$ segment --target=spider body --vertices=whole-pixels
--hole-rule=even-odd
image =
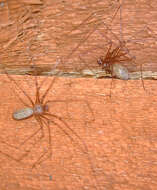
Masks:
[[[42,115],[47,112],[48,112],[48,105],[36,104],[33,109],[34,116],[35,115]]]
[[[128,61],[132,60],[130,58],[126,56],[126,52],[124,52],[123,48],[122,50],[122,46],[119,46],[113,49],[112,48],[112,42],[108,49],[106,55],[101,57],[97,60],[97,62],[101,67],[103,70],[104,68],[107,74],[111,74],[113,78],[114,77],[119,78],[125,80],[129,79],[129,75],[128,71],[125,67],[120,64],[122,62]]]
[[[21,120],[26,119],[32,116],[33,116],[33,109],[28,107],[26,108],[25,108],[15,111],[12,116],[14,120]]]
[[[48,105],[36,104],[31,108],[32,107],[28,107],[15,111],[12,116],[13,116],[13,119],[18,120],[22,120],[27,119],[33,116],[34,115],[38,116],[37,117],[44,114],[44,113],[48,112]]]

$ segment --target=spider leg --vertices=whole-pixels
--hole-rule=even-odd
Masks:
[[[38,161],[34,161],[36,162],[32,165],[32,169],[36,167],[36,165],[40,165],[44,160],[41,160],[45,155],[48,151],[47,149],[37,160]]]
[[[24,141],[19,145],[22,146],[29,140],[32,139],[35,135],[39,133],[39,131],[42,131],[42,133],[39,139],[40,140],[44,137],[43,126],[43,124],[41,118],[36,116],[37,117],[35,117],[38,122],[40,126],[40,128],[36,131]],[[30,153],[32,148],[31,148],[27,151],[25,151],[27,152],[23,154],[18,160],[18,161],[22,161],[24,158],[25,157]],[[33,146],[31,147],[33,147],[40,141],[35,141],[37,142],[33,143]]]
[[[24,144],[29,140],[35,136],[37,134],[38,134],[39,131],[42,131],[42,134],[39,139],[40,140],[44,137],[43,127],[43,123],[41,119],[42,118],[35,116],[37,117],[35,117],[38,122],[40,126],[41,127],[30,136],[22,143],[21,144],[20,146]],[[33,143],[32,148],[31,148],[27,151],[26,152],[26,153],[21,156],[18,160],[18,161],[22,161],[24,158],[25,157],[31,152],[31,150],[39,141],[35,141],[37,142]]]
[[[87,40],[88,40],[89,37],[95,32],[97,27],[95,28],[88,33],[84,39],[80,41],[81,42],[77,44],[77,45],[66,58],[66,61],[68,61],[68,60],[71,56],[71,55],[75,53],[78,48]],[[96,25],[98,26],[102,24],[100,23],[98,24]]]
[[[52,87],[54,83],[57,79],[57,77],[54,77],[50,84],[45,92],[42,96],[40,102],[42,105],[44,102],[44,100],[47,95]]]
[[[0,150],[0,153],[5,156],[11,159],[12,160],[13,160],[18,163],[19,161],[20,163],[20,160],[15,158],[14,157],[9,155],[10,154],[5,153]]]
[[[42,131],[42,134],[39,139],[41,140],[44,136],[43,128],[43,124],[41,118],[36,116],[37,117],[35,117],[38,122],[40,126],[41,127],[30,136],[22,143],[21,144],[20,146],[24,145],[27,141],[31,139],[37,134],[38,134],[39,131]],[[20,161],[24,159],[23,158],[27,156],[31,151],[32,148],[31,148],[27,151],[26,152],[26,153],[21,156],[18,160]],[[33,146],[31,147],[33,147],[40,141],[35,141],[37,142],[33,143]]]
[[[74,139],[63,129],[62,128],[59,124],[52,120],[51,120],[47,117],[42,115],[41,117],[43,118],[43,122],[44,122],[48,129],[49,137],[49,144],[50,158],[52,157],[52,145],[51,136],[51,132],[49,124],[50,121],[52,123],[60,129],[61,129],[63,133],[67,135],[73,143],[75,143]],[[34,163],[32,168],[34,168],[34,167],[44,161],[41,159],[44,157],[47,152],[46,150],[38,159],[35,163]],[[50,113],[49,116],[52,116]],[[46,115],[48,114],[43,114]],[[45,122],[48,121],[47,123]],[[85,154],[84,150],[83,151]],[[68,127],[68,124],[67,125]]]
[[[52,149],[51,148],[52,148],[52,140],[51,140],[51,129],[50,129],[49,122],[50,122],[50,120],[42,115],[40,116],[42,117],[43,121],[45,124],[48,130],[48,135],[49,135],[49,151],[50,151],[50,160],[52,158]],[[46,119],[44,120],[44,119]],[[54,122],[53,122],[55,124]],[[46,121],[45,121],[46,120]],[[52,121],[51,121],[52,122]]]
[[[40,117],[35,116],[35,118],[39,124],[40,128],[36,130],[33,134],[24,140],[20,145],[21,146],[22,146],[28,141],[33,138],[36,134],[38,134],[39,131],[41,131],[40,141],[44,136],[43,127],[43,125]],[[36,143],[35,142],[35,144],[36,144]]]
[[[10,81],[14,81],[13,82],[18,89],[23,93],[26,98],[27,96],[27,98],[32,105],[33,107],[34,105],[33,101],[30,97],[19,85],[14,79],[15,78],[13,78],[5,71],[6,74]],[[20,95],[17,95],[20,100],[25,106],[30,107],[30,106],[25,103],[24,102],[19,96]],[[4,70],[5,70],[5,69],[4,68]],[[16,92],[16,94],[17,94],[17,93]]]
[[[49,100],[44,103],[46,105],[50,103],[54,103],[61,102],[65,103],[70,102],[82,102],[86,104],[92,116],[91,122],[93,122],[95,119],[95,117],[92,109],[89,103],[86,101],[78,99],[69,99],[65,100],[55,100],[49,101]]]
[[[19,148],[25,144],[25,143],[31,139],[37,134],[38,134],[39,131],[42,131],[42,135],[40,136],[40,140],[44,137],[43,126],[41,119],[42,118],[36,117],[35,117],[38,122],[40,126],[41,127],[37,130],[30,136],[23,141],[19,146],[20,147],[17,147],[10,145],[7,143],[1,140],[1,142],[18,150],[19,150]],[[0,152],[7,156],[7,157],[11,158],[16,161],[19,162],[21,162],[25,156],[26,157],[31,151],[31,149],[27,151],[21,156],[19,156],[21,157],[17,159],[11,156],[6,153],[3,153],[1,150]],[[36,141],[33,145],[34,147],[36,143],[37,145],[37,142]]]
[[[146,91],[144,83],[143,76],[142,63],[140,64],[141,72],[141,78],[143,89]]]
[[[37,76],[35,76],[35,80],[36,92],[36,97],[35,104],[39,104],[40,102],[40,98],[39,95],[40,97],[39,92],[39,87],[38,83]]]
[[[66,127],[71,133],[75,135],[75,137],[77,137],[81,143],[82,144],[83,144],[84,147],[83,148],[81,147],[82,152],[86,154],[88,152],[87,149],[85,142],[83,142],[83,140],[79,137],[75,131],[71,129],[69,125],[60,117],[53,114],[47,113],[45,113],[43,117],[48,118],[45,116],[47,116],[58,119],[60,121],[65,125],[63,126],[67,126]],[[65,129],[63,129],[60,125],[55,123],[54,121],[50,120],[51,122],[56,124],[59,129],[65,134],[66,134],[71,141],[75,144],[76,144],[76,143],[73,137],[72,137],[67,133]],[[80,145],[78,144],[77,144],[79,147],[80,149]]]
[[[51,160],[52,156],[52,147],[51,134],[51,130],[49,125],[49,121],[50,122],[57,126],[59,125],[55,122],[51,120],[48,120],[50,119],[46,117],[42,115],[41,115],[43,123],[45,123],[46,126],[48,130],[49,138],[49,156]],[[32,168],[33,168],[37,165],[38,165],[43,162],[43,161],[47,159],[46,157],[44,160],[42,159],[48,151],[48,150],[44,152],[33,165]]]
[[[111,53],[110,51],[112,47],[112,41],[107,51],[106,55],[104,59],[104,61],[109,59],[108,58],[112,57],[111,56],[112,51]]]
[[[92,173],[96,183],[95,187],[97,190],[97,185],[99,184],[97,178],[95,174],[95,169],[94,169],[92,161],[89,155],[89,152],[86,144],[82,138],[72,129],[70,127],[62,118],[56,115],[48,113],[45,113],[44,116],[41,116],[44,118],[48,120],[50,120],[45,116],[47,116],[58,119],[58,120],[62,122],[71,133],[75,135],[74,136],[80,141],[78,144],[77,142],[77,147],[78,145],[80,149],[80,145],[79,145],[80,143],[83,145],[83,149],[81,146],[81,151],[86,155],[89,162]],[[60,126],[60,125],[55,122],[51,120],[49,121],[51,122],[57,126],[65,135],[66,133],[66,136],[70,139],[73,144],[76,144],[76,143],[73,137],[70,136],[67,131]]]

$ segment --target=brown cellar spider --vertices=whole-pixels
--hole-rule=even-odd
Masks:
[[[104,70],[105,70],[106,74],[110,74],[112,79],[110,91],[110,95],[108,96],[111,96],[111,92],[113,80],[113,78],[118,78],[124,80],[128,80],[129,78],[129,73],[127,68],[123,65],[121,64],[129,65],[129,63],[137,65],[136,60],[135,62],[136,57],[134,55],[130,54],[130,51],[127,46],[127,42],[135,41],[136,42],[140,41],[140,39],[134,40],[132,40],[132,36],[126,40],[123,39],[122,17],[122,12],[123,0],[119,5],[111,18],[111,20],[109,24],[108,25],[105,21],[101,21],[101,19],[98,19],[95,23],[94,27],[90,30],[85,37],[80,43],[79,45],[81,45],[84,43],[93,35],[94,37],[92,43],[89,39],[90,45],[94,47],[89,49],[88,48],[85,52],[81,52],[80,60],[88,67],[93,69],[94,68],[94,64],[89,65],[89,63],[93,62],[94,61],[89,58],[96,58],[96,63]],[[112,33],[111,25],[113,21],[118,13],[119,10],[120,14],[120,40],[119,38],[113,31]],[[90,24],[91,21],[92,23],[92,18],[94,18],[94,14],[90,14],[82,23],[78,25],[78,27]],[[101,45],[101,44],[103,40],[100,39],[100,45],[93,42],[95,41],[96,37],[94,33],[98,33],[103,39],[107,39],[104,41],[107,42],[105,45]],[[145,90],[142,71],[142,63],[140,63],[140,68],[141,76],[140,76],[142,83],[143,89]],[[95,53],[99,48],[98,52],[102,50],[103,50],[102,56],[100,56],[100,54],[98,59],[96,55],[95,57]],[[108,50],[104,54],[104,47],[109,44]],[[105,29],[105,33],[101,31],[101,25],[103,25]],[[82,56],[86,56],[87,60],[86,62],[85,60]],[[103,78],[105,77],[100,75],[101,76],[96,78]],[[77,28],[75,27],[74,31]],[[95,14],[96,16],[96,11]],[[99,29],[100,26],[100,31]],[[95,59],[94,62],[95,64]]]
[[[45,127],[47,128],[48,132],[48,149],[42,153],[38,159],[33,163],[32,168],[34,168],[38,165],[42,163],[43,161],[49,157],[51,160],[52,154],[52,147],[51,132],[51,128],[54,126],[58,128],[63,134],[67,136],[74,146],[75,146],[80,149],[83,154],[85,155],[88,160],[90,168],[90,169],[95,180],[95,187],[97,190],[97,183],[98,185],[97,179],[95,175],[95,171],[89,153],[87,146],[83,139],[76,133],[62,117],[56,114],[53,114],[49,112],[49,104],[52,103],[58,103],[56,102],[66,103],[67,101],[74,102],[80,102],[80,105],[83,101],[87,106],[92,115],[93,115],[92,109],[91,109],[89,104],[83,100],[78,99],[62,100],[46,100],[47,96],[54,84],[58,77],[54,77],[48,86],[45,92],[41,95],[41,90],[42,86],[46,83],[47,78],[42,80],[40,84],[40,86],[36,75],[35,78],[35,98],[34,102],[33,100],[23,89],[12,76],[11,76],[5,71],[6,74],[10,81],[14,83],[15,87],[20,90],[25,97],[26,97],[30,104],[30,105],[24,102],[22,98],[15,92],[17,96],[20,101],[25,107],[16,111],[12,114],[13,119],[19,121],[29,119],[30,117],[34,117],[38,124],[39,128],[35,131],[28,137],[19,145],[19,148],[24,145],[29,141],[37,136],[37,134],[41,134],[39,138],[28,151],[18,158],[14,158],[14,157],[4,153],[5,157],[6,156],[18,162],[22,163],[22,161],[25,157],[29,155],[33,147],[40,141],[45,137],[44,131]],[[8,146],[12,147],[14,146],[10,145]],[[0,149],[0,151],[3,155],[3,153]],[[9,144],[4,142],[4,143],[8,145]],[[57,121],[58,119],[59,123]]]
[[[129,74],[127,69],[119,63],[126,61],[130,61],[132,59],[126,56],[127,53],[122,50],[122,46],[119,46],[113,49],[112,48],[112,42],[109,47],[105,56],[100,57],[97,61],[97,63],[103,68],[101,69],[105,69],[106,73],[111,74],[112,78],[113,77],[119,78],[125,80],[129,79]]]

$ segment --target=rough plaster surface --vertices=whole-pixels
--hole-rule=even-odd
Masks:
[[[104,96],[110,94],[110,88],[111,80],[77,79],[70,79],[58,78],[50,92],[47,98],[50,100],[66,100],[66,103],[55,103],[50,106],[50,112],[57,115],[61,116],[68,124],[86,143],[98,183],[96,188],[100,189],[119,190],[124,189],[128,190],[137,189],[156,189],[156,174],[157,170],[156,163],[156,116],[156,81],[145,81],[146,92],[142,89],[141,81],[125,81],[113,80],[112,94],[111,98]],[[29,141],[26,142],[23,146],[19,147],[20,143],[34,132],[39,126],[34,118],[21,121],[16,121],[12,119],[12,113],[17,109],[24,107],[15,94],[16,91],[26,101],[22,93],[17,90],[12,82],[6,76],[1,75],[0,86],[1,90],[0,115],[0,149],[1,153],[0,160],[1,174],[0,178],[1,182],[1,188],[6,189],[30,189],[34,190],[41,189],[95,189],[95,180],[88,160],[86,154],[81,151],[81,145],[76,137],[60,122],[56,120],[75,140],[76,144],[71,141],[64,133],[55,126],[51,124],[52,150],[53,154],[52,159],[48,158],[31,170],[32,165],[48,147],[48,132],[45,126],[44,131],[45,135],[43,139],[39,140],[39,134],[34,137]],[[34,77],[29,77],[13,76],[14,78],[31,97],[34,98]],[[29,154],[24,157],[21,163],[14,160],[11,158],[18,158],[30,149]],[[46,83],[42,88],[43,93],[47,85],[53,78],[49,77]],[[87,105],[87,100],[92,110],[92,114]],[[34,146],[32,145],[34,141],[40,141]],[[46,79],[42,76],[39,81]]]

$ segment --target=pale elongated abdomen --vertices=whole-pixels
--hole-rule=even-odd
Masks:
[[[21,120],[26,119],[32,116],[33,114],[33,109],[31,108],[27,108],[29,107],[21,109],[20,109],[14,112],[12,116],[13,116],[13,119],[17,120]]]
[[[113,64],[113,76],[115,76],[117,78],[124,80],[128,80],[129,78],[129,74],[127,68],[125,67],[120,64]]]

